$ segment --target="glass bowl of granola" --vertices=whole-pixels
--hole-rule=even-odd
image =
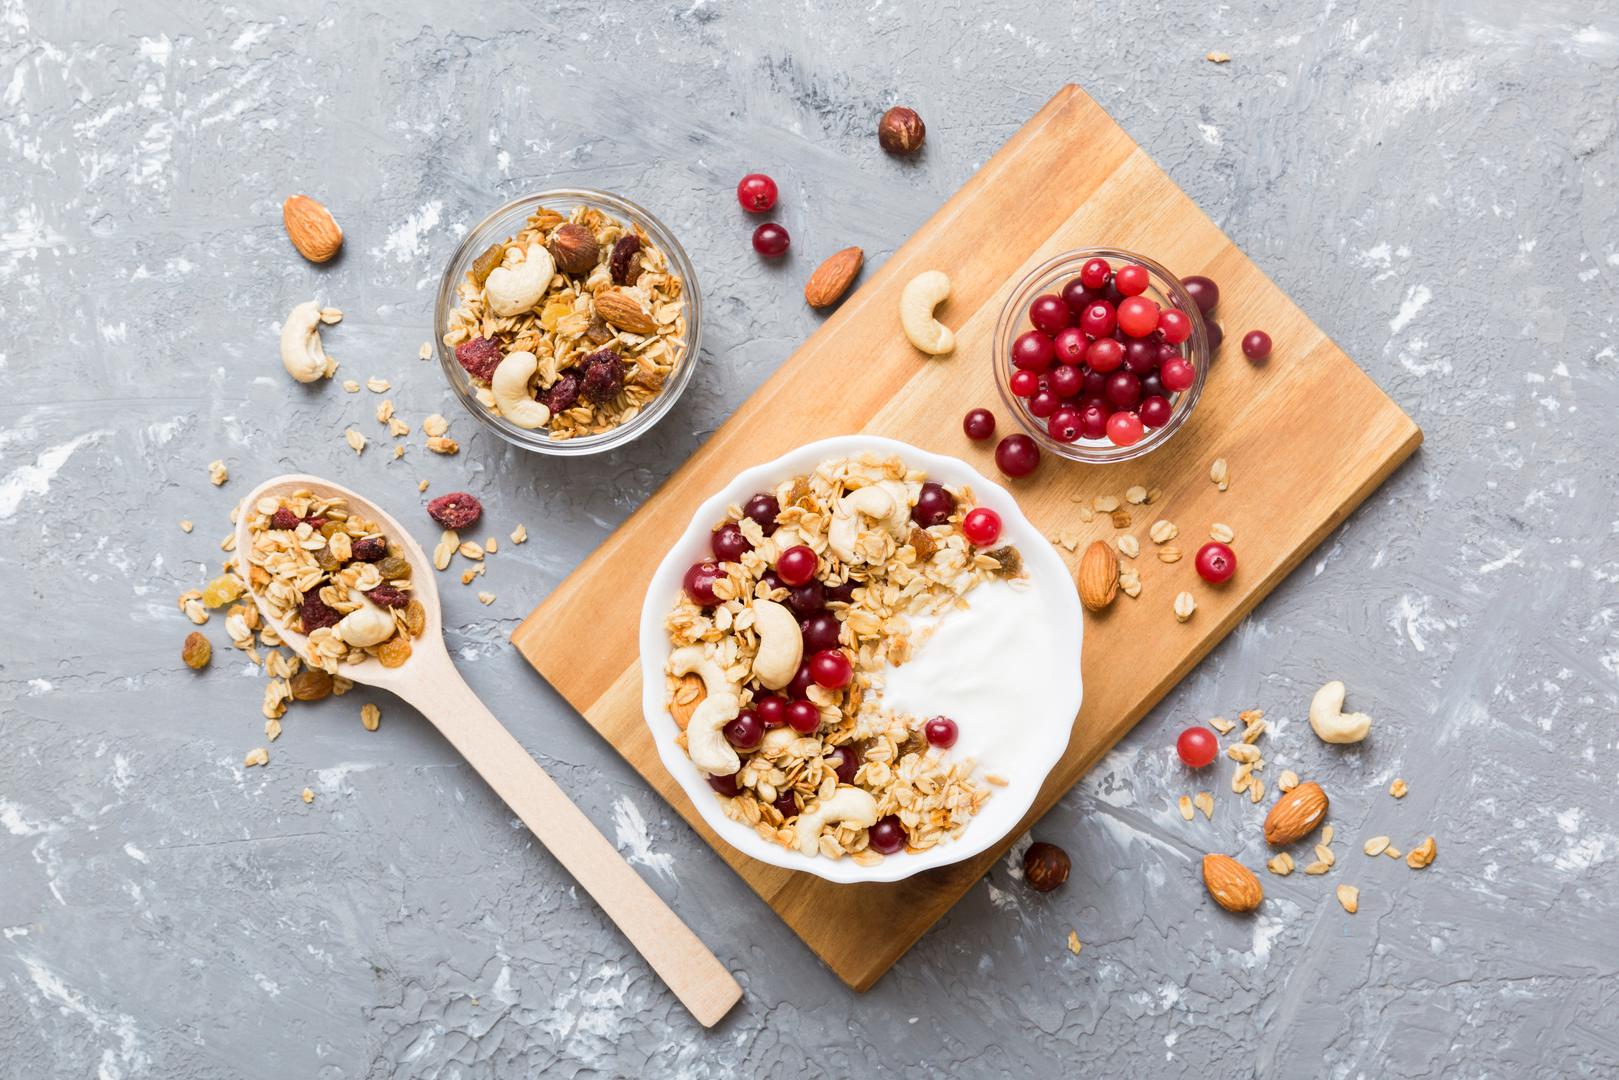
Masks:
[[[690,380],[700,341],[699,291],[689,259],[670,231],[648,211],[619,196],[587,189],[556,189],[518,198],[493,212],[467,234],[446,268],[438,292],[435,314],[438,356],[446,378],[466,408],[507,442],[552,455],[588,455],[631,442],[670,410]]]
[[[740,475],[701,506],[654,573],[641,613],[640,644],[644,715],[665,766],[716,833],[749,857],[837,882],[893,881],[979,854],[1016,828],[1065,750],[1080,706],[1082,618],[1073,580],[1060,556],[1022,514],[1011,494],[960,461],[873,436],[847,436],[812,443]]]

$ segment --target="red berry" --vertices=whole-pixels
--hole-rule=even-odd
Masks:
[[[1259,330],[1250,330],[1242,339],[1242,352],[1251,360],[1256,362],[1264,360],[1270,355],[1272,348],[1272,340],[1266,332]]]
[[[1218,742],[1214,733],[1207,728],[1200,726],[1187,727],[1179,736],[1176,745],[1177,752],[1183,762],[1190,768],[1203,768],[1213,763],[1218,755]]]
[[[737,773],[728,775],[710,775],[706,777],[706,781],[712,789],[726,797],[736,797],[740,792],[740,787],[737,781]]]
[[[1070,325],[1072,317],[1071,313],[1061,297],[1053,294],[1043,294],[1031,302],[1029,312],[1030,322],[1036,329],[1049,336],[1053,336]]]
[[[411,600],[410,592],[387,584],[382,584],[375,587],[365,595],[375,603],[388,608],[406,608]]]
[[[1170,344],[1179,344],[1190,338],[1192,326],[1190,318],[1186,313],[1176,309],[1165,309],[1158,315],[1158,329],[1163,331],[1164,341]]]
[[[940,484],[931,481],[923,484],[911,513],[912,520],[925,528],[946,523],[954,512],[956,505],[955,497]]]
[[[814,684],[813,676],[809,662],[806,657],[801,663],[797,672],[786,688],[788,696],[793,699],[803,699],[807,697],[809,687]],[[789,714],[789,723],[791,719]]]
[[[783,583],[789,586],[803,585],[814,577],[818,564],[818,558],[812,549],[804,545],[797,545],[782,552],[778,557],[775,567],[777,573]]]
[[[1014,395],[1020,397],[1031,397],[1039,390],[1039,376],[1034,372],[1020,369],[1013,372],[1010,378],[1010,387]]]
[[[982,547],[992,545],[1000,537],[1002,525],[999,515],[993,510],[987,507],[977,507],[967,513],[962,523],[962,530],[965,537],[976,546]]]
[[[1114,283],[1123,296],[1133,296],[1143,294],[1150,284],[1150,276],[1146,268],[1136,264],[1127,264],[1119,269],[1114,276]]]
[[[1236,571],[1236,557],[1233,550],[1225,544],[1216,541],[1212,541],[1203,545],[1197,553],[1195,561],[1196,570],[1203,579],[1213,584],[1220,584],[1230,579]]]
[[[1101,290],[1093,290],[1085,286],[1082,280],[1077,277],[1067,282],[1062,291],[1062,298],[1076,319],[1089,305],[1102,297]]]
[[[1061,443],[1071,443],[1076,441],[1084,434],[1080,411],[1069,407],[1062,407],[1048,420],[1048,432],[1053,439]]]
[[[786,604],[793,612],[801,617],[806,617],[817,613],[824,607],[825,601],[824,586],[818,581],[812,580],[803,584],[789,589]]]
[[[851,683],[853,672],[852,664],[841,651],[828,649],[815,653],[810,660],[812,676],[817,684],[826,689],[842,689]]]
[[[764,724],[754,710],[743,710],[732,720],[723,726],[722,732],[729,743],[738,750],[751,750],[757,747],[762,740],[765,728]]]
[[[1140,400],[1140,382],[1137,376],[1127,371],[1120,371],[1113,374],[1109,379],[1106,390],[1106,396],[1110,404],[1117,409],[1134,409]]]
[[[840,641],[841,623],[836,616],[830,612],[822,611],[806,617],[800,625],[803,646],[805,654],[813,654],[819,651],[837,649]]]
[[[783,726],[786,722],[786,715],[788,704],[786,700],[778,696],[773,695],[754,699],[754,711],[766,728],[770,729]]]
[[[1012,362],[1017,368],[1034,372],[1043,372],[1051,366],[1054,356],[1053,340],[1037,330],[1030,330],[1020,335],[1014,342],[1012,348]]]
[[[1206,325],[1211,359],[1223,340],[1223,329],[1218,322],[1207,321]]]
[[[762,256],[773,258],[785,254],[790,245],[790,237],[786,229],[778,223],[768,222],[759,226],[753,233],[752,242],[755,251]]]
[[[1117,411],[1109,417],[1106,427],[1107,435],[1114,444],[1120,446],[1130,446],[1139,441],[1143,434],[1143,424],[1138,414],[1127,411]]]
[[[1060,397],[1048,389],[1042,389],[1030,398],[1028,406],[1029,412],[1037,418],[1046,418],[1053,414],[1060,405]]]
[[[278,507],[271,516],[270,523],[270,529],[281,531],[290,531],[295,530],[301,521],[288,507]]]
[[[300,610],[302,632],[307,635],[320,628],[334,626],[341,620],[342,615],[319,598],[316,591],[312,590],[304,595]]]
[[[1167,399],[1160,395],[1144,397],[1137,410],[1145,427],[1151,429],[1160,428],[1167,424],[1173,413],[1173,407]]]
[[[1098,300],[1085,308],[1080,318],[1080,328],[1093,338],[1104,338],[1113,333],[1116,326],[1116,314],[1113,305],[1105,300]]]
[[[1182,285],[1205,317],[1212,313],[1219,300],[1219,289],[1216,283],[1207,277],[1199,275],[1194,275],[1182,279]]]
[[[997,423],[994,414],[987,409],[981,408],[976,408],[969,411],[963,419],[963,426],[964,432],[968,438],[977,441],[988,439],[993,435]]]
[[[959,728],[955,721],[947,717],[937,716],[926,722],[924,729],[924,734],[929,744],[942,749],[948,749],[956,743],[959,735]]]
[[[786,712],[788,725],[801,734],[811,734],[819,728],[821,721],[820,709],[808,700],[794,700],[788,704]]]
[[[784,819],[792,819],[800,814],[801,810],[793,791],[782,791],[777,797],[773,805]]]
[[[1111,267],[1106,259],[1098,257],[1089,260],[1083,265],[1078,278],[1086,288],[1095,289],[1101,289],[1108,283],[1111,273]]]
[[[750,213],[761,213],[772,209],[776,203],[778,195],[777,184],[768,176],[761,173],[750,173],[742,178],[737,187],[737,197],[743,209]]]
[[[734,522],[728,522],[710,535],[710,545],[715,558],[722,562],[739,562],[743,554],[752,549],[752,545],[743,534],[739,526]]]
[[[726,576],[717,564],[710,562],[700,562],[692,565],[684,575],[683,584],[685,591],[694,602],[702,606],[713,606],[719,604],[719,599],[713,590],[715,583]]]
[[[431,500],[426,507],[429,516],[445,529],[458,530],[471,526],[478,521],[482,513],[481,503],[473,496],[464,492],[451,492]]]
[[[1023,434],[1014,434],[1003,438],[996,448],[995,457],[997,467],[1008,477],[1024,477],[1035,471],[1039,464],[1040,458],[1039,448],[1030,436]]]
[[[1049,372],[1047,379],[1049,390],[1060,398],[1073,398],[1082,392],[1084,383],[1083,375],[1078,368],[1066,365],[1058,365]]]
[[[896,854],[905,848],[907,841],[907,832],[897,815],[888,815],[877,821],[870,829],[868,835],[869,847],[883,855]]]
[[[1120,367],[1124,360],[1125,350],[1121,343],[1111,337],[1103,337],[1090,344],[1086,354],[1087,364],[1092,371],[1105,374],[1113,371]]]
[[[1183,357],[1178,357],[1165,362],[1160,369],[1160,378],[1166,390],[1176,393],[1189,389],[1196,381],[1196,367],[1188,360]]]
[[[832,750],[824,760],[832,767],[840,783],[852,784],[860,762],[858,753],[853,746],[841,746]]]
[[[765,536],[771,536],[777,527],[776,519],[780,512],[779,503],[775,496],[768,493],[757,493],[750,498],[743,508],[744,515],[757,523]]]
[[[1089,345],[1083,331],[1075,326],[1068,326],[1058,331],[1053,342],[1055,358],[1060,364],[1067,365],[1083,364]]]
[[[1079,411],[1083,437],[1089,439],[1099,439],[1106,433],[1109,411],[1105,406],[1098,404],[1087,404]]]
[[[1118,327],[1131,337],[1144,338],[1151,334],[1159,325],[1160,313],[1158,305],[1149,298],[1141,296],[1127,296],[1118,304],[1117,315]]]
[[[458,363],[474,377],[487,381],[491,379],[494,372],[503,358],[499,344],[494,338],[475,338],[458,344],[455,349],[455,355]]]

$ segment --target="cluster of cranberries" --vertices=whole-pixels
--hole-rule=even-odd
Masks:
[[[754,214],[766,213],[775,207],[778,197],[778,187],[771,177],[761,173],[750,173],[742,178],[737,187],[737,199],[746,212]],[[785,254],[790,245],[790,237],[785,227],[775,222],[765,222],[756,228],[752,237],[752,245],[757,253],[768,258],[775,258]]]

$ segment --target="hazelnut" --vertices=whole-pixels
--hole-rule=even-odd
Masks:
[[[593,233],[586,227],[573,223],[565,223],[555,230],[547,244],[547,248],[559,270],[565,274],[575,276],[587,274],[595,267],[599,252],[599,245]]]
[[[201,632],[192,631],[184,640],[182,650],[182,660],[190,669],[199,670],[207,666],[211,659],[211,645],[209,641]]]
[[[1050,892],[1066,882],[1071,866],[1070,858],[1060,847],[1044,842],[1032,843],[1024,856],[1024,869],[1025,879],[1030,887],[1040,892]]]
[[[878,138],[883,150],[893,154],[910,154],[920,149],[925,138],[925,126],[920,116],[911,108],[896,106],[887,111],[881,119],[878,128]]]

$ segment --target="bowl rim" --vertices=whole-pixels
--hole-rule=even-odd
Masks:
[[[995,327],[991,357],[996,385],[1003,402],[1017,424],[1038,443],[1041,449],[1068,459],[1089,464],[1107,464],[1135,460],[1165,445],[1187,423],[1203,392],[1212,358],[1205,321],[1199,308],[1176,275],[1155,260],[1123,248],[1099,246],[1070,249],[1051,257],[1021,277],[1002,307]],[[1191,318],[1192,332],[1187,341],[1195,370],[1195,383],[1176,398],[1170,421],[1129,447],[1060,443],[1032,419],[1010,388],[1010,347],[1031,299],[1049,289],[1056,279],[1076,274],[1085,261],[1097,257],[1107,258],[1111,263],[1132,262],[1148,269],[1152,286]]]
[[[900,441],[878,436],[838,436],[804,444],[772,460],[745,469],[698,506],[685,530],[669,547],[650,580],[642,608],[639,636],[642,714],[663,765],[712,831],[737,851],[761,862],[843,884],[899,881],[917,873],[969,859],[996,844],[1020,826],[1050,774],[1068,750],[1083,698],[1082,662],[1083,618],[1068,566],[1039,529],[1023,514],[1011,492],[957,458],[930,452]],[[959,837],[915,855],[888,856],[876,867],[864,867],[850,859],[809,857],[761,839],[752,828],[726,818],[713,791],[674,739],[678,729],[664,702],[664,663],[671,649],[663,622],[684,573],[699,551],[705,554],[712,526],[740,496],[776,484],[793,470],[809,468],[828,458],[863,453],[899,456],[909,465],[971,486],[978,502],[999,512],[1030,570],[1068,587],[1052,590],[1056,601],[1050,626],[1058,633],[1071,626],[1076,661],[1069,684],[1052,689],[1050,735],[1037,752],[1031,752],[1023,780],[995,790],[993,798],[1015,807],[1004,830],[975,832],[971,821]]]
[[[433,344],[443,375],[463,408],[507,443],[538,453],[561,457],[584,456],[605,452],[633,441],[670,412],[689,384],[700,356],[701,332],[701,293],[693,264],[673,232],[649,210],[624,197],[604,190],[580,187],[547,189],[518,196],[488,213],[462,237],[441,275],[434,308]],[[535,208],[556,202],[593,205],[642,226],[664,251],[683,282],[681,301],[685,305],[687,326],[684,354],[673,375],[650,404],[629,421],[606,432],[579,438],[556,440],[519,427],[487,410],[473,394],[471,380],[443,340],[447,320],[457,303],[457,289],[475,255],[495,241],[489,239],[501,221],[521,211],[525,219]]]

